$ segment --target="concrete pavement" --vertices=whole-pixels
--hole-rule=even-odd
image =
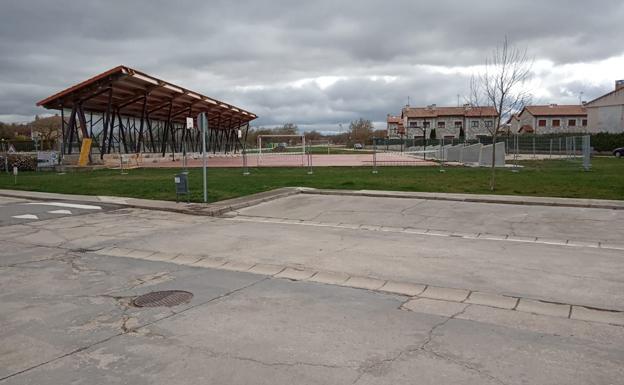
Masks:
[[[1,306],[0,384],[102,384],[107,383],[166,384],[226,383],[231,384],[343,384],[514,384],[616,384],[624,374],[621,362],[624,355],[624,327],[515,312],[477,305],[426,300],[312,282],[294,282],[285,278],[267,278],[261,275],[70,251],[46,260],[5,265],[0,268]],[[156,290],[185,289],[195,294],[191,302],[170,308],[138,308],[130,305],[133,296]],[[22,252],[42,256],[43,250],[24,247]]]
[[[616,384],[624,377],[624,328],[622,324],[624,273],[620,232],[624,211],[615,209],[545,206],[348,195],[291,194],[234,211],[222,218],[124,207],[0,226],[0,340],[0,384],[71,383],[243,383],[506,384]],[[152,290],[184,289],[195,294],[190,303],[168,308],[136,308],[131,299]],[[1,206],[24,205],[25,200],[0,198]]]

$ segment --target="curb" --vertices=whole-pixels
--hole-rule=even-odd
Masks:
[[[322,222],[314,221],[305,221],[294,219],[253,216],[238,215],[224,219],[231,221],[274,224],[280,225],[283,224],[313,227],[326,227],[340,229],[403,234],[414,234],[424,236],[447,237],[474,240],[479,240],[503,242],[509,242],[533,244],[552,245],[575,248],[580,248],[578,247],[612,250],[624,250],[624,242],[621,243],[609,241],[604,242],[578,239],[561,239],[538,237],[518,236],[510,234],[501,234],[473,232],[475,233],[448,231],[427,228],[405,227],[394,227],[388,226],[341,223]]]
[[[269,191],[231,199],[208,204],[194,203],[188,203],[120,197],[62,194],[21,190],[14,190],[0,189],[0,196],[37,200],[59,200],[85,202],[99,204],[111,204],[123,207],[173,212],[193,215],[216,216],[220,216],[228,212],[300,193],[300,189],[295,187],[286,187]]]
[[[603,323],[618,326],[624,326],[624,311],[609,309],[515,296],[490,293],[465,289],[441,287],[421,283],[401,282],[371,277],[350,275],[345,273],[326,271],[322,271],[294,266],[230,261],[226,259],[163,253],[117,247],[108,247],[90,252],[98,255],[137,259],[178,264],[192,267],[205,268],[250,273],[294,281],[319,283],[409,297],[399,308],[410,311],[419,311],[419,301],[425,300],[432,304],[444,305],[450,303],[489,307],[503,310],[591,322]]]
[[[624,201],[592,199],[548,197],[519,196],[507,195],[487,195],[444,193],[416,192],[384,191],[368,190],[344,190],[301,188],[301,194],[308,194],[344,196],[379,197],[452,201],[482,203],[509,204],[519,205],[538,206],[570,207],[624,210]]]
[[[0,189],[0,196],[41,200],[65,200],[95,203],[112,204],[134,208],[175,212],[193,215],[220,216],[228,212],[255,205],[265,202],[298,194],[369,197],[415,199],[480,203],[524,205],[529,206],[544,206],[624,210],[624,201],[592,199],[537,197],[504,195],[488,195],[441,193],[362,190],[347,190],[319,189],[304,187],[285,187],[208,204],[196,203],[188,203],[121,197],[62,194],[21,190]]]

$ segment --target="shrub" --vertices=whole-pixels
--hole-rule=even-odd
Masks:
[[[610,152],[614,149],[620,147],[624,147],[624,133],[615,134],[613,133],[598,133],[591,135],[591,145],[595,151],[604,152]]]
[[[19,171],[35,171],[37,167],[37,160],[36,156],[31,155],[17,154],[8,154],[8,160],[9,172],[14,168],[12,167],[17,167]]]

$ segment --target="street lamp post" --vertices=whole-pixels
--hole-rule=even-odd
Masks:
[[[200,126],[202,139],[202,154],[203,192],[203,200],[206,204],[208,200],[207,191],[207,174],[206,170],[207,166],[206,143],[206,131],[208,127],[208,122],[207,117],[205,112],[201,112],[198,117],[198,125]]]

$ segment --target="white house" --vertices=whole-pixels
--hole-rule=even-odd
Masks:
[[[431,129],[435,128],[437,138],[443,138],[447,139],[458,138],[463,134],[468,139],[473,139],[479,136],[488,136],[493,129],[496,122],[497,114],[495,108],[491,107],[474,107],[467,104],[461,107],[438,107],[434,104],[426,107],[408,107],[403,108],[401,116],[406,132],[406,138],[421,138],[425,132],[428,137]]]
[[[588,118],[586,108],[582,105],[563,105],[551,104],[549,105],[535,105],[525,106],[520,113],[513,117],[509,121],[512,133],[552,134],[553,133],[588,132]]]
[[[614,90],[600,97],[589,102],[584,105],[587,110],[588,121],[591,132],[601,132],[620,133],[624,132],[624,80],[617,80]]]

